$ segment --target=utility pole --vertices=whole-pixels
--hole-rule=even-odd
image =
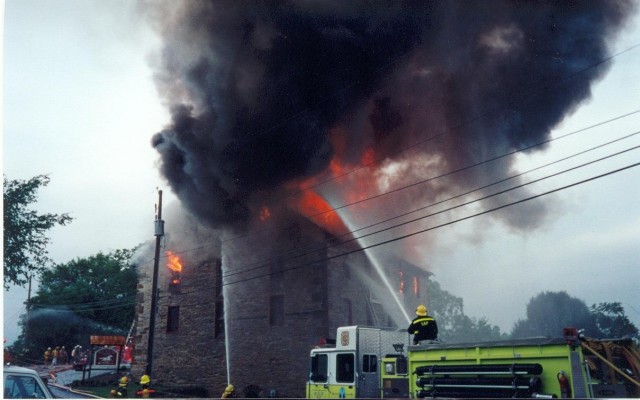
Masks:
[[[32,274],[29,274],[28,279],[28,295],[26,303],[26,310],[24,336],[24,345],[25,349],[27,346],[29,329],[28,331],[29,323],[30,304],[31,296]]]
[[[156,318],[158,277],[159,263],[161,240],[164,235],[164,222],[162,219],[162,190],[158,191],[159,196],[156,219],[155,220],[155,233],[156,239],[154,265],[152,279],[151,304],[150,317],[147,358],[147,364],[146,373],[151,376],[153,356],[153,346],[155,330],[155,322]]]

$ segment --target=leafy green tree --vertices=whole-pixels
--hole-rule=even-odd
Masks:
[[[443,341],[452,343],[457,342],[482,341],[503,339],[508,336],[501,333],[499,327],[489,324],[486,318],[477,319],[468,317],[464,313],[463,299],[452,294],[447,291],[442,289],[437,281],[430,280],[428,286],[428,291],[430,300],[429,305],[437,322],[439,330],[439,339]]]
[[[564,327],[574,327],[580,329],[584,329],[587,336],[599,337],[601,333],[592,314],[584,301],[570,296],[564,291],[556,292],[547,291],[539,294],[530,299],[527,305],[526,313],[527,317],[516,322],[511,333],[512,338],[519,338],[535,336],[560,336]]]
[[[49,242],[46,232],[57,225],[65,225],[73,219],[68,214],[39,214],[28,206],[37,201],[36,193],[39,188],[48,185],[49,177],[45,175],[40,175],[27,180],[8,180],[3,176],[4,199],[4,223],[3,227],[4,239],[4,256],[3,260],[4,288],[8,290],[11,285],[24,286],[28,281],[30,275],[44,271],[52,262],[48,257],[47,246]]]
[[[599,329],[606,338],[619,338],[628,337],[637,339],[640,339],[640,334],[638,329],[629,319],[625,314],[624,307],[618,302],[606,303],[593,304],[591,307],[591,311],[595,319],[597,325]]]
[[[88,345],[89,335],[126,335],[134,319],[136,298],[137,275],[135,266],[130,264],[134,250],[118,250],[108,254],[100,254],[58,265],[42,273],[38,290],[30,303],[29,320],[22,322],[28,333],[28,343],[24,343],[25,338],[21,336],[18,340],[29,349],[29,354],[41,354],[47,347],[60,346]]]

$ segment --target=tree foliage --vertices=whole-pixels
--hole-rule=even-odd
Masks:
[[[466,316],[463,309],[463,299],[452,294],[441,288],[438,282],[430,280],[428,288],[430,303],[429,305],[438,324],[439,332],[439,339],[448,343],[503,339],[508,336],[501,333],[499,327],[490,324],[486,318],[477,319]]]
[[[638,329],[629,319],[625,314],[623,306],[618,302],[593,304],[591,307],[591,311],[594,316],[597,326],[605,338],[621,338],[628,337],[638,339],[640,339],[640,334]]]
[[[24,334],[20,338],[29,349],[31,354],[39,354],[48,347],[66,345],[72,347],[76,344],[87,345],[90,335],[126,335],[133,321],[135,312],[137,277],[135,266],[129,264],[134,250],[118,250],[108,254],[99,253],[84,259],[77,259],[65,264],[58,264],[53,268],[42,273],[39,288],[29,305],[29,320],[23,323],[29,336],[25,341]]]
[[[594,318],[585,302],[579,299],[571,297],[565,291],[555,292],[547,291],[539,294],[530,299],[527,305],[526,312],[526,319],[522,319],[516,322],[511,333],[512,338],[519,338],[537,336],[560,336],[564,327],[573,327],[585,330],[585,334],[589,336],[598,337],[601,333]]]
[[[31,274],[44,271],[52,262],[48,257],[47,246],[49,242],[46,232],[57,225],[65,225],[73,219],[67,214],[40,214],[28,207],[36,202],[38,189],[49,184],[49,177],[45,175],[40,175],[27,180],[8,180],[3,176],[4,200],[4,223],[3,227],[4,239],[4,256],[3,260],[4,288],[8,290],[11,285],[25,286]]]

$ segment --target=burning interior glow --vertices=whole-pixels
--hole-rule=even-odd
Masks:
[[[180,258],[171,251],[166,251],[167,262],[167,266],[172,272],[176,272],[178,273],[182,272],[182,268],[183,268]]]
[[[260,210],[259,219],[263,222],[267,220],[271,217],[271,213],[269,208],[266,206],[262,206]]]
[[[166,251],[167,261],[167,266],[171,273],[171,284],[175,286],[179,285],[181,283],[180,274],[182,271],[183,267],[182,263],[180,259],[176,254],[171,251]]]

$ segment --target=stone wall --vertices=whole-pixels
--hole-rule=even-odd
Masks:
[[[216,280],[220,263],[219,258],[193,266],[185,258],[183,271],[180,275],[181,283],[177,286],[170,285],[171,278],[161,257],[158,284],[159,291],[154,344],[154,357],[152,365],[152,382],[173,387],[198,388],[205,389],[208,396],[218,396],[226,385],[226,362],[224,334],[216,334],[216,323],[215,302],[221,299],[216,292]],[[135,363],[132,367],[132,373],[136,379],[143,374],[147,365],[148,332],[151,302],[151,275],[147,273],[140,276],[138,291],[138,300]],[[177,307],[177,314],[173,314],[172,330],[168,329],[170,307]]]
[[[274,393],[279,397],[303,397],[308,370],[308,356],[311,348],[327,335],[327,305],[325,233],[301,218],[291,218],[280,224],[267,226],[262,233],[253,234],[254,242],[226,246],[223,251],[223,262],[225,274],[225,296],[228,300],[228,318],[231,382],[240,390],[239,395],[244,395],[243,390],[249,386],[260,387],[262,397]]]

